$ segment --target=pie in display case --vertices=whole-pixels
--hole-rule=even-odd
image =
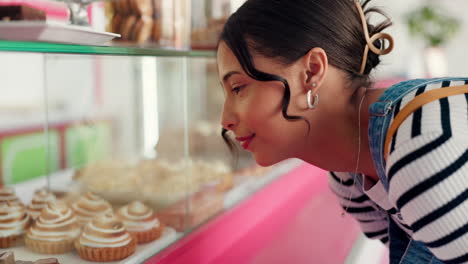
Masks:
[[[248,197],[298,165],[298,161],[287,161],[269,168],[258,167],[247,152],[241,151],[236,163],[221,137],[220,116],[224,95],[218,81],[214,51],[185,51],[121,47],[102,47],[44,43],[0,41],[0,69],[1,89],[0,106],[0,244],[4,253],[0,258],[27,261],[56,261],[60,263],[89,263],[105,261],[120,263],[143,263],[237,206]]]

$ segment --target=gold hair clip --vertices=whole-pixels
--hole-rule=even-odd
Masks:
[[[360,71],[360,74],[363,74],[364,72],[367,60],[369,49],[376,54],[381,55],[385,55],[389,53],[393,50],[394,44],[393,37],[389,34],[380,32],[375,34],[371,37],[369,37],[369,33],[366,19],[361,5],[359,1],[354,1],[360,15],[367,44],[366,44],[363,56],[363,59]],[[379,39],[383,39],[389,41],[389,47],[382,49],[378,49],[373,43]]]

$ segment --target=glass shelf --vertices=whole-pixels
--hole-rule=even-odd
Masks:
[[[215,51],[191,50],[176,50],[156,48],[140,47],[109,46],[91,46],[67,44],[50,43],[40,42],[24,42],[0,40],[0,51],[30,52],[53,53],[82,54],[105,55],[139,56],[154,56],[177,57],[215,57]]]

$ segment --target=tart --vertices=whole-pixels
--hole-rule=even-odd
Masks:
[[[160,237],[164,227],[157,217],[153,210],[149,207],[139,201],[135,201],[119,209],[117,213],[117,217],[122,220],[127,229],[136,239],[138,244],[147,243],[155,240]]]
[[[48,203],[34,223],[29,229],[26,234],[25,239],[26,246],[33,251],[44,254],[61,254],[72,250],[74,240],[80,235],[80,229],[75,215],[72,209],[62,201],[56,201]]]
[[[103,262],[120,260],[132,255],[135,251],[137,245],[136,241],[126,229],[124,224],[113,213],[108,213],[96,217],[86,225],[81,235],[75,242],[75,248],[82,259],[92,261]]]

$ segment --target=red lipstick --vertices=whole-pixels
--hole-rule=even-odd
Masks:
[[[236,137],[236,141],[237,139],[240,143],[241,141],[241,145],[244,149],[248,149],[248,148],[252,140],[255,136],[255,134],[252,134],[252,135],[245,137]]]

